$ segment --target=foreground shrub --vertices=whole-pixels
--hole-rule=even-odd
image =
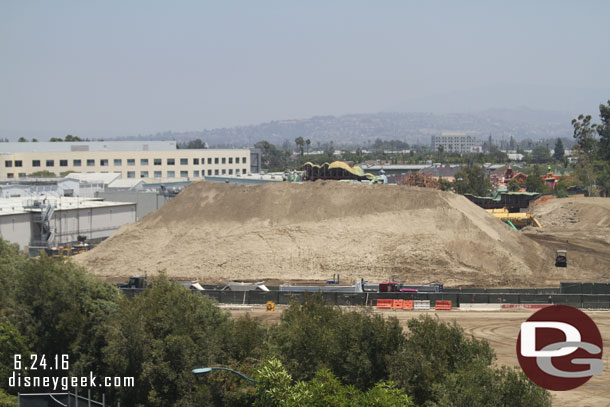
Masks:
[[[327,368],[344,383],[353,385],[362,390],[366,390],[379,381],[387,379],[389,373],[387,361],[401,348],[404,341],[401,327],[395,318],[388,318],[365,311],[345,311],[324,301],[320,295],[307,295],[302,304],[293,304],[282,315],[280,324],[271,331],[271,346],[285,365],[288,372],[297,380],[310,380],[318,370]]]
[[[327,369],[318,370],[310,381],[303,381],[293,382],[292,376],[288,373],[279,360],[270,358],[257,372],[259,383],[257,387],[257,397],[254,405],[258,407],[341,407],[412,407],[413,403],[405,393],[390,383],[379,383],[369,390],[364,392],[351,385],[344,385]]]

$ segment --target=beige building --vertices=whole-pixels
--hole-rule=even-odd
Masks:
[[[70,171],[87,173],[92,172],[120,173],[123,179],[135,178],[150,182],[181,180],[194,180],[217,176],[243,176],[257,171],[260,166],[260,159],[256,153],[251,153],[250,149],[176,149],[176,142],[43,142],[13,143],[0,143],[0,178],[23,178],[40,171],[54,172],[57,176]],[[253,157],[256,162],[251,162]]]

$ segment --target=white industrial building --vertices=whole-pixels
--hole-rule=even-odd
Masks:
[[[434,150],[438,150],[439,146],[442,146],[444,152],[453,152],[462,153],[479,152],[480,148],[476,136],[462,132],[443,132],[439,135],[435,135],[431,136],[431,146]]]
[[[80,235],[93,242],[100,241],[110,236],[124,224],[136,222],[136,204],[128,202],[110,202],[99,199],[76,197],[44,197],[17,197],[0,199],[0,237],[8,241],[18,244],[25,251],[36,252],[40,249],[70,244],[78,241]]]

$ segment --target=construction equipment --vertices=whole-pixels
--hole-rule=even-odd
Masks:
[[[333,275],[332,279],[327,280],[326,283],[327,284],[339,284],[340,282],[340,274],[333,274]]]
[[[505,222],[516,229],[524,227],[530,225],[538,227],[541,227],[541,225],[536,218],[529,213],[523,212],[509,212],[509,210],[505,208],[500,209],[487,209],[486,211],[502,221]]]
[[[378,290],[378,292],[400,292],[402,284],[398,282],[394,281],[389,281],[387,282],[383,282],[379,283]]]
[[[567,267],[567,250],[557,250],[556,253],[555,263],[555,267]]]
[[[258,282],[247,282],[229,281],[222,289],[222,291],[262,291],[266,292],[271,291],[265,286],[264,281]]]
[[[117,287],[121,289],[142,289],[147,287],[147,282],[145,277],[139,276],[134,276],[129,278],[127,284],[118,284]]]
[[[64,246],[48,248],[45,248],[45,251],[48,256],[57,258],[60,257],[66,257],[76,255],[92,249],[97,246],[82,242],[71,246]]]
[[[360,293],[364,292],[365,281],[361,279],[354,284],[349,286],[343,285],[332,284],[318,285],[295,285],[283,284],[279,286],[279,292],[332,292],[355,293]]]
[[[443,292],[443,284],[439,283],[433,283],[421,285],[406,285],[402,283],[394,281],[388,281],[379,283],[378,288],[378,292],[382,293],[383,292]]]

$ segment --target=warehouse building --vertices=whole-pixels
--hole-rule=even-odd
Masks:
[[[0,178],[25,178],[31,174],[50,172],[60,177],[70,172],[95,173],[120,173],[122,179],[141,179],[146,182],[202,179],[206,176],[241,176],[259,172],[260,166],[260,154],[259,150],[241,149],[176,149],[176,141],[114,142],[30,142],[22,143],[16,142],[0,143]]]
[[[98,242],[110,236],[124,224],[136,222],[136,204],[128,202],[108,202],[100,199],[69,197],[45,197],[35,198],[21,197],[19,198],[0,198],[0,237],[11,242],[16,243],[24,250],[34,253],[45,248],[72,244],[77,242],[80,237],[92,242]]]

